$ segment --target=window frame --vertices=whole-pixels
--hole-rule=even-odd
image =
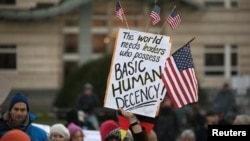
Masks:
[[[4,59],[3,61],[6,61],[7,60],[7,62],[3,62],[3,64],[0,64],[0,71],[3,70],[17,70],[17,64],[18,66],[17,59],[17,46],[12,44],[0,44],[0,57],[3,54],[7,55],[10,54],[14,54],[14,56],[12,60],[16,62],[13,62],[12,66],[13,64],[13,66],[8,67],[8,65],[12,65],[10,63],[12,62],[8,62],[8,61],[12,61],[7,58],[6,60]],[[8,64],[5,64],[6,63]]]
[[[207,76],[217,76],[230,77],[235,76],[239,73],[237,69],[238,67],[238,53],[237,49],[238,49],[237,45],[232,45],[226,44],[228,45],[223,45],[219,44],[221,45],[205,45],[204,50],[205,48],[204,57],[204,75]],[[207,59],[210,57],[206,58],[209,54],[213,55],[214,52],[214,54],[223,53],[223,61],[222,65],[207,65]],[[235,56],[234,58],[237,60],[232,60],[233,58],[233,53]],[[232,63],[233,61],[234,63],[234,64]]]

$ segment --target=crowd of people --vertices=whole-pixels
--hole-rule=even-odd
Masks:
[[[49,135],[42,129],[32,124],[36,118],[36,116],[30,112],[30,107],[29,100],[21,93],[16,93],[11,99],[9,103],[8,110],[5,112],[0,120],[0,141],[77,141],[84,141],[85,135],[83,130],[98,130],[100,133],[100,141],[121,141],[121,139],[119,123],[115,120],[110,119],[99,123],[98,119],[95,114],[94,109],[98,106],[99,102],[98,97],[93,92],[93,86],[87,82],[83,89],[83,94],[79,94],[76,104],[76,108],[68,112],[65,120],[67,124],[55,123],[50,126]],[[237,103],[236,105],[235,100],[226,83],[217,96],[211,110],[206,110],[206,112],[202,112],[199,103],[194,103],[189,105],[189,111],[186,116],[186,124],[184,127],[178,119],[178,115],[172,105],[171,100],[167,97],[161,102],[159,112],[156,118],[154,118],[154,125],[151,131],[147,132],[145,128],[141,124],[137,115],[119,108],[118,112],[129,121],[130,125],[127,133],[123,140],[124,141],[207,141],[208,127],[210,125],[222,124],[235,125],[250,125],[250,116],[246,114],[241,114],[237,113]],[[232,113],[236,113],[234,117],[228,116]]]

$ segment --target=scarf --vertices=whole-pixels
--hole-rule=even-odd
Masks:
[[[4,114],[4,120],[5,118],[7,122],[6,122],[9,128],[14,129],[19,129],[24,131],[29,124],[29,118],[28,114],[27,117],[24,122],[20,123],[16,122],[12,120],[9,112],[8,112]]]

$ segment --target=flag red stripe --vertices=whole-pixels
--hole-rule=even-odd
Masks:
[[[166,81],[167,79],[167,86],[168,94],[173,96],[174,100],[177,101],[178,104],[179,102],[178,107],[180,107],[182,105],[184,105],[184,102],[178,93],[179,93],[178,90],[179,88],[177,83],[176,85],[175,78],[178,77],[174,75],[173,72],[174,70],[175,72],[175,70],[172,63],[173,59],[171,57],[169,60],[168,58],[167,64],[168,64],[165,69],[165,72],[167,76],[166,79],[167,77]],[[172,88],[172,90],[169,89]],[[169,71],[166,70],[168,69]]]
[[[195,71],[193,68],[191,73],[191,75],[190,73],[192,80],[191,78],[193,85],[192,86],[194,87],[195,99],[196,97],[195,102],[199,101],[198,100],[198,83],[196,77]]]
[[[186,93],[189,98],[189,103],[191,103],[195,101],[194,95],[191,94],[195,92],[194,91],[192,85],[189,85],[193,82],[189,80],[191,79],[189,78],[192,78],[192,76],[190,76],[190,69],[187,69],[185,72],[181,73],[182,75],[183,80],[185,84],[185,88],[186,87],[188,92],[186,92]]]
[[[194,79],[192,75],[192,70],[194,69],[188,69],[188,77],[192,79],[191,80],[189,84],[189,86],[192,90],[192,92],[190,92],[191,95],[193,99],[192,102],[195,102],[196,100],[196,94],[195,90],[196,92],[194,81]]]
[[[173,97],[173,95],[168,94],[168,96],[169,96],[171,100],[173,105],[174,105],[175,108],[179,107],[177,103]],[[165,74],[163,72],[162,79],[162,80],[165,86],[166,86],[166,90],[167,89],[167,85],[168,85],[165,78],[167,77],[163,75]],[[166,69],[166,68],[165,67],[165,69]],[[168,91],[169,90],[167,90],[167,91]]]
[[[182,76],[180,74],[176,65],[175,64],[173,59],[172,58],[171,70],[172,68],[175,77],[173,77],[177,80],[175,80],[177,83],[177,85],[173,85],[177,88],[178,92],[177,90],[176,95],[180,95],[180,98],[182,102],[183,100],[183,105],[189,103],[187,95],[185,95],[186,91],[185,93],[184,87],[179,87],[182,86],[186,86],[182,84],[181,79],[182,81]]]
[[[192,90],[189,84],[190,84],[190,82],[188,78],[189,78],[188,75],[189,75],[187,71],[187,73],[184,71],[185,72],[181,73],[183,79],[183,83],[186,84],[184,86],[186,90],[186,92],[185,93],[188,98],[188,102],[190,103],[190,102],[194,101],[194,97],[191,95],[188,94],[192,93]]]

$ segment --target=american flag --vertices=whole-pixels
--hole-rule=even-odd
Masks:
[[[174,53],[171,57],[167,58],[166,65],[162,74],[162,80],[167,90],[168,95],[170,98],[175,108],[180,108],[190,103],[197,102],[198,100],[198,83],[196,77],[192,56],[189,44],[186,44],[181,48]]]
[[[116,12],[116,17],[121,20],[123,21],[123,15],[124,13],[119,1],[117,1],[116,6],[116,10],[115,14]]]
[[[167,21],[170,26],[173,30],[181,23],[181,17],[179,13],[174,9],[171,14],[167,17]]]
[[[161,20],[160,15],[160,7],[156,5],[153,7],[153,9],[150,14],[150,16],[152,19],[152,24],[155,25],[156,24]]]

